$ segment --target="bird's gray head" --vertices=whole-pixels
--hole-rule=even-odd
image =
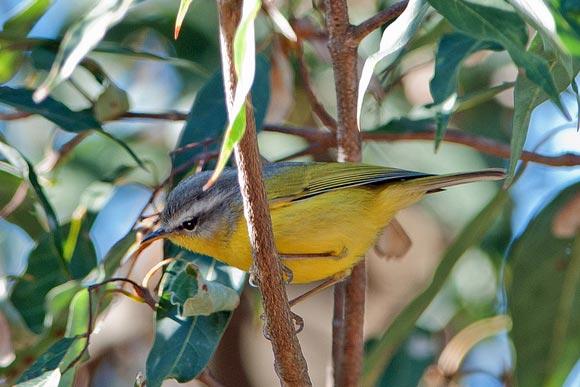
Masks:
[[[145,238],[148,239],[179,234],[184,235],[193,235],[207,239],[214,237],[217,231],[225,231],[227,235],[232,232],[242,211],[241,198],[235,169],[226,169],[215,184],[204,192],[203,187],[207,182],[212,172],[208,171],[191,176],[183,180],[172,190],[167,199],[165,208],[161,214],[159,229]]]

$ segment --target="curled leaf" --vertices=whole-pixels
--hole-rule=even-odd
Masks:
[[[179,35],[182,24],[186,14],[192,2],[192,0],[181,0],[179,8],[176,19],[175,27],[174,32],[174,38],[176,41]]]
[[[43,101],[58,84],[72,75],[75,68],[88,53],[93,48],[102,40],[108,29],[118,23],[124,17],[134,0],[104,0],[98,2],[96,6],[84,17],[76,23],[68,30],[63,38],[58,53],[47,77],[42,84],[38,87],[33,96],[33,100],[37,103]]]
[[[128,111],[130,107],[127,93],[109,80],[107,85],[104,90],[97,99],[93,108],[95,118],[101,122],[110,121],[116,119]]]
[[[402,14],[391,24],[384,30],[379,47],[379,50],[367,58],[363,66],[359,83],[358,91],[357,112],[357,123],[360,129],[360,118],[364,96],[371,79],[375,67],[379,61],[386,61],[388,66],[396,60],[418,28],[428,8],[428,3],[424,0],[410,0]]]
[[[237,80],[236,88],[234,94],[233,103],[227,105],[229,123],[225,135],[220,152],[220,155],[214,172],[204,187],[205,190],[212,186],[220,175],[233,151],[234,147],[241,139],[245,133],[246,125],[246,116],[245,101],[253,83],[255,72],[255,49],[254,22],[261,5],[261,0],[244,0],[242,10],[242,16],[234,37],[234,64]]]
[[[197,294],[192,297],[187,299],[183,305],[183,316],[185,317],[202,315],[203,316],[207,316],[220,311],[230,311],[235,309],[239,304],[240,299],[236,291],[220,283],[212,281],[211,282],[201,281],[200,280]]]
[[[296,34],[288,21],[276,6],[274,1],[270,0],[264,2],[265,7],[268,14],[272,20],[274,24],[278,29],[285,37],[291,41],[296,42],[297,38]]]

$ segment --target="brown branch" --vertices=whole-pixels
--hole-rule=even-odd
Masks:
[[[326,31],[319,29],[310,19],[306,18],[300,18],[298,19],[291,20],[291,25],[297,36],[300,41],[307,40],[311,41],[316,40],[325,41],[328,39],[328,35]]]
[[[353,28],[349,21],[348,9],[346,0],[325,0],[325,10],[326,24],[329,35],[328,45],[331,56],[337,101],[338,122],[336,137],[338,153],[338,161],[360,162],[361,158],[361,139],[357,121],[357,91],[358,87],[357,70],[357,43],[352,36]],[[342,283],[335,286],[334,301],[335,305],[333,321],[333,354],[334,382],[336,386],[357,386],[362,371],[363,349],[364,342],[363,335],[366,281],[365,263],[364,259],[353,268],[350,276]]]
[[[409,2],[406,0],[395,4],[390,7],[379,12],[373,16],[352,28],[352,32],[351,37],[355,43],[359,43],[368,35],[376,29],[384,25],[387,25],[391,23],[403,12]]]
[[[124,113],[120,118],[133,119],[131,118],[152,119],[159,120],[178,121],[182,121],[187,120],[188,114],[175,111],[168,111],[170,112],[158,113],[131,112]]]
[[[304,56],[302,41],[298,41],[296,48],[296,55],[298,63],[298,67],[302,82],[313,111],[323,124],[334,132],[337,130],[337,125],[336,121],[328,112],[319,100],[314,92]]]
[[[261,161],[258,150],[253,110],[249,98],[246,104],[246,131],[241,141],[234,149],[238,172],[238,178],[243,201],[244,213],[248,228],[250,242],[254,258],[252,273],[259,286],[266,318],[265,329],[272,344],[275,361],[275,368],[283,386],[311,386],[306,364],[295,331],[282,274],[282,265],[275,248],[269,208],[262,175]],[[218,0],[219,25],[225,95],[230,106],[233,102],[236,82],[233,59],[233,38],[240,16],[242,4],[240,0]]]
[[[458,129],[450,129],[445,134],[444,141],[465,145],[486,154],[509,160],[511,151],[509,145],[486,137],[469,133]],[[326,150],[337,146],[334,135],[310,128],[302,128],[273,124],[265,124],[262,130],[299,136],[309,141],[312,146],[308,151],[303,151],[285,158],[289,159]],[[580,165],[580,154],[569,152],[554,156],[545,155],[532,151],[524,151],[519,160],[558,167],[576,166]],[[362,132],[362,141],[383,141],[434,140],[434,130],[419,131],[398,133],[384,133]],[[128,112],[118,118],[139,118],[161,120],[182,121],[187,119],[187,114],[179,112],[152,113],[134,112]],[[0,113],[0,120],[15,120],[29,117],[33,113],[18,112],[14,113]],[[215,153],[202,155],[196,161],[204,160],[208,158],[215,157]],[[80,141],[83,137],[75,138],[74,142]],[[194,144],[186,148],[195,147],[200,144]],[[207,142],[216,140],[207,139]]]
[[[77,135],[67,142],[59,149],[55,151],[52,151],[42,160],[38,166],[38,172],[43,173],[49,172],[57,167],[75,148],[78,145],[87,137],[92,133],[90,131],[86,131],[77,134]]]
[[[468,133],[458,129],[448,129],[445,134],[443,141],[464,145],[472,148],[486,154],[505,159],[509,159],[511,154],[510,145],[481,136]],[[268,131],[299,136],[305,139],[311,143],[317,143],[316,150],[323,151],[336,146],[336,140],[331,134],[322,132],[316,129],[308,128],[300,128],[277,125],[266,125],[263,130]],[[411,141],[415,140],[424,141],[432,141],[435,136],[435,130],[418,131],[397,133],[383,133],[363,132],[361,133],[363,141],[391,142],[398,141]],[[546,165],[558,167],[564,166],[565,167],[580,165],[580,154],[574,153],[565,153],[555,156],[544,155],[533,151],[523,151],[520,160],[527,162],[533,162]]]

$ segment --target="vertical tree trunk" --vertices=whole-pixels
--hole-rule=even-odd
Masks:
[[[352,36],[352,26],[350,25],[346,0],[325,0],[326,23],[329,34],[329,47],[333,67],[338,111],[337,134],[338,161],[343,162],[347,161],[356,162],[361,161],[361,142],[357,119],[357,93],[358,87],[357,64],[357,49],[358,43]],[[333,354],[335,385],[340,386],[356,386],[360,378],[363,358],[363,336],[366,278],[365,262],[361,261],[353,270],[350,277],[335,287],[335,305],[333,323]]]
[[[267,198],[262,177],[261,164],[258,150],[254,117],[251,103],[246,102],[246,131],[241,141],[235,148],[239,182],[243,199],[244,214],[248,225],[249,236],[254,258],[254,268],[260,289],[265,313],[265,329],[271,341],[275,359],[275,368],[283,386],[311,386],[306,364],[296,334],[283,281],[281,264],[277,256],[273,239],[273,234]],[[218,0],[222,60],[226,99],[232,105],[236,82],[233,60],[233,39],[240,17],[242,4],[240,0]]]

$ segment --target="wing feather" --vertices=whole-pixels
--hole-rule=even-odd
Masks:
[[[318,195],[327,192],[350,187],[378,184],[389,182],[402,181],[429,176],[428,174],[391,168],[357,163],[279,163],[265,166],[264,172],[268,178],[267,188],[269,199],[275,201],[295,201]]]

